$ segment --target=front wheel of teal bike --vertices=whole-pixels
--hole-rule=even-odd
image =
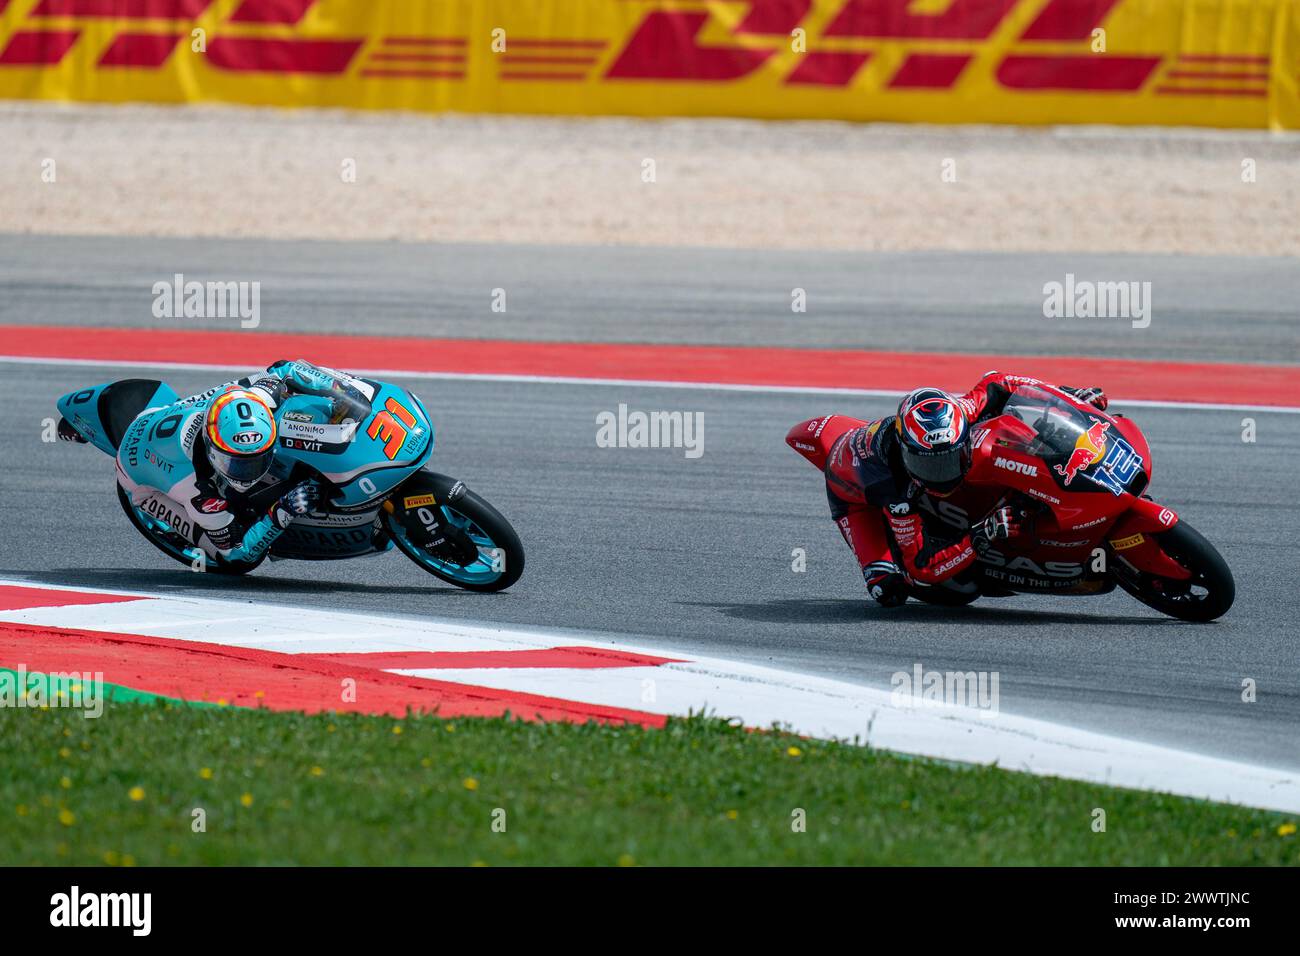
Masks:
[[[510,523],[485,499],[462,486],[450,500],[442,493],[444,488],[423,487],[418,478],[405,484],[401,493],[381,513],[383,525],[398,547],[415,563],[432,575],[466,590],[481,592],[502,591],[516,583],[522,574],[525,561],[523,546]]]

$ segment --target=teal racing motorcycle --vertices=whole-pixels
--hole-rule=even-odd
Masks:
[[[459,481],[425,468],[434,447],[434,429],[418,396],[394,384],[364,379],[373,392],[368,405],[352,421],[334,422],[329,398],[293,393],[275,409],[278,447],[272,472],[280,481],[316,480],[322,488],[320,509],[296,519],[256,562],[229,561],[218,554],[203,530],[166,509],[138,507],[119,485],[118,498],[133,526],[161,552],[192,567],[221,574],[246,574],[266,559],[341,560],[390,551],[394,545],[429,574],[469,591],[492,592],[504,590],[520,579],[525,563],[523,546],[511,525],[489,502]],[[58,400],[60,434],[82,440],[115,457],[129,429],[144,412],[164,408],[180,400],[171,386],[156,380],[127,379],[69,393]],[[284,489],[278,483],[246,496],[249,510],[265,511]],[[177,428],[181,415],[155,423],[154,429]]]

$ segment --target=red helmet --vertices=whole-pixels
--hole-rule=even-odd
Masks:
[[[898,410],[897,425],[902,461],[907,473],[927,490],[943,493],[949,492],[959,485],[970,465],[971,428],[965,412],[960,404],[949,394],[937,388],[927,387],[914,390],[903,399]]]

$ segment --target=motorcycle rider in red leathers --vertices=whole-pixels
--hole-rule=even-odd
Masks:
[[[859,562],[870,595],[883,606],[892,607],[905,603],[913,585],[937,585],[965,571],[994,541],[1020,534],[1020,516],[1012,507],[1000,507],[975,524],[959,541],[941,549],[927,540],[917,502],[922,494],[946,498],[960,485],[971,462],[972,428],[998,393],[1014,393],[1021,385],[1043,386],[1037,379],[994,372],[986,373],[968,393],[956,397],[936,388],[920,388],[908,394],[900,404],[898,414],[848,430],[831,444],[824,469],[832,518]],[[1103,411],[1109,404],[1101,388],[1059,388]],[[806,430],[820,422],[815,420],[795,427],[787,440],[797,450]]]

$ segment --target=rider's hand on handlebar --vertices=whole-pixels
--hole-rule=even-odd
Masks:
[[[271,513],[273,518],[283,529],[292,519],[309,513],[317,507],[321,499],[320,488],[316,482],[308,480],[297,485],[279,499]]]
[[[1063,387],[1063,390],[1071,394],[1080,401],[1090,405],[1104,412],[1108,406],[1108,399],[1101,387]]]
[[[993,511],[971,529],[971,537],[972,545],[978,554],[984,554],[994,541],[1008,539],[1019,535],[1022,531],[1021,519],[1025,516],[1020,511],[1009,506],[1002,506]]]
[[[369,403],[341,390],[333,396],[332,413],[329,420],[333,424],[339,424],[346,421],[363,421],[369,416],[371,409]]]
[[[285,377],[284,386],[287,393],[295,393],[327,398],[331,401],[330,424],[339,424],[346,421],[362,421],[371,414],[371,403],[360,390],[345,380],[331,376],[317,368],[319,380],[311,381],[295,372]]]
[[[252,383],[251,388],[260,389],[271,397],[273,407],[278,407],[288,395],[288,390],[284,381],[278,377],[267,375]]]

